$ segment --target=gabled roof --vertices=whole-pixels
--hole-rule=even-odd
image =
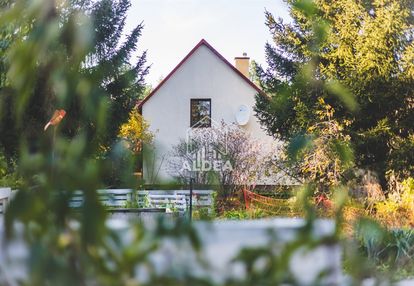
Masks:
[[[230,63],[216,50],[204,39],[202,39],[184,58],[167,76],[165,79],[163,79],[153,91],[141,101],[138,104],[138,108],[141,108],[145,103],[150,98],[162,87],[164,83],[168,81],[171,76],[193,55],[198,48],[204,45],[206,47],[210,50],[220,59],[228,66],[240,77],[247,83],[257,91],[257,92],[262,93],[262,91],[249,79],[245,76],[237,69]]]

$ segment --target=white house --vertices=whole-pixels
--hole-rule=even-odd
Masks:
[[[155,168],[160,179],[170,179],[166,166],[166,158],[171,151],[171,147],[179,143],[180,139],[184,139],[188,130],[202,118],[208,116],[213,120],[205,122],[206,126],[214,122],[235,123],[236,115],[241,106],[247,107],[251,115],[249,121],[242,127],[249,132],[254,138],[274,142],[272,138],[263,131],[254,115],[253,108],[255,104],[255,96],[260,90],[249,78],[249,59],[246,55],[235,58],[235,67],[229,62],[203,38],[171,72],[139,105],[142,116],[150,123],[150,130],[155,134],[156,162],[151,168]],[[155,170],[147,170],[144,164],[144,177],[147,177],[150,171],[153,175]]]

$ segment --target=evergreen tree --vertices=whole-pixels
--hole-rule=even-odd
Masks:
[[[321,102],[327,105],[332,112],[331,117],[343,125],[343,133],[350,136],[355,149],[357,163],[360,167],[373,169],[378,173],[384,186],[386,171],[393,170],[404,176],[413,175],[414,171],[414,76],[414,10],[414,2],[409,0],[365,1],[351,0],[331,1],[327,0],[307,1],[287,0],[293,21],[287,24],[266,11],[266,23],[272,34],[274,42],[265,46],[268,69],[264,69],[259,66],[257,70],[261,85],[267,95],[257,95],[256,110],[258,117],[269,133],[284,140],[291,140],[299,134],[307,132],[309,127],[317,125],[320,120]],[[325,34],[314,29],[313,21],[306,11],[313,13],[314,18],[325,22],[329,32]],[[309,65],[316,69],[314,75],[315,82],[310,86],[305,75]],[[295,9],[306,5],[309,9]],[[354,96],[342,96],[348,93]]]
[[[4,157],[10,162],[11,157],[14,157],[18,147],[18,138],[20,132],[16,125],[16,121],[13,114],[13,109],[14,103],[13,92],[10,86],[7,76],[7,72],[9,67],[7,57],[7,53],[12,44],[17,42],[20,39],[26,35],[30,26],[27,22],[25,25],[17,26],[12,21],[9,23],[2,23],[0,26],[0,153],[4,152],[6,156]],[[1,11],[9,9],[15,2],[14,0],[5,0],[0,2],[0,9]]]
[[[2,24],[0,43],[0,104],[0,146],[4,147],[8,157],[13,156],[18,148],[16,138],[23,136],[30,142],[43,135],[43,127],[55,109],[62,108],[68,112],[62,123],[65,132],[70,138],[85,128],[90,137],[99,138],[96,143],[105,149],[109,148],[116,139],[120,126],[128,120],[128,116],[144,89],[144,78],[148,71],[146,64],[146,53],[136,56],[139,38],[143,28],[142,24],[137,25],[127,36],[124,31],[127,12],[130,6],[130,0],[68,0],[62,5],[49,10],[59,15],[59,19],[63,24],[72,21],[74,25],[81,25],[82,21],[92,21],[92,48],[90,52],[83,60],[81,68],[78,72],[89,78],[97,85],[92,87],[78,84],[78,88],[87,88],[102,89],[108,100],[107,132],[101,137],[92,136],[96,127],[91,124],[92,120],[81,116],[81,110],[86,105],[77,97],[69,96],[65,98],[63,102],[55,96],[56,91],[51,89],[45,79],[49,78],[50,65],[41,65],[32,62],[28,54],[28,68],[34,68],[38,77],[27,79],[33,82],[33,89],[28,92],[26,103],[27,107],[24,114],[19,114],[19,106],[13,101],[13,89],[8,87],[6,71],[8,70],[7,55],[9,45],[18,45],[18,41],[26,40],[22,34],[26,30],[30,30],[34,23],[19,23],[19,37],[10,38],[11,33],[4,30],[8,27]],[[65,50],[74,40],[72,30],[67,30],[56,44],[55,49],[48,53],[67,53],[68,57],[74,52]],[[85,12],[91,19],[83,19],[78,11]],[[54,1],[45,1],[43,5],[53,5]],[[3,45],[4,39],[10,39],[7,45]],[[57,89],[65,89],[65,86],[56,86]],[[68,64],[73,61],[68,58]],[[90,36],[86,31],[85,35]]]
[[[136,63],[132,63],[134,54],[137,50],[138,46],[138,41],[143,29],[143,24],[138,24],[122,42],[122,37],[128,10],[130,7],[130,0],[101,0],[93,6],[90,12],[92,17],[95,35],[93,52],[89,55],[86,61],[87,66],[83,72],[89,73],[101,86],[109,97],[111,101],[110,120],[104,144],[108,146],[116,139],[121,125],[127,122],[131,111],[135,108],[137,101],[143,94],[145,90],[145,83],[144,78],[148,72],[148,66],[146,66],[146,51],[136,59]]]

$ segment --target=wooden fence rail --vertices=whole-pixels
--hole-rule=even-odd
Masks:
[[[128,204],[132,205],[136,204],[141,208],[166,208],[172,211],[186,212],[189,206],[190,200],[190,190],[167,190],[135,191],[131,189],[103,189],[97,191],[101,202],[106,206],[112,208],[122,208],[127,207]],[[193,207],[198,208],[206,208],[211,211],[213,204],[213,197],[214,191],[210,190],[193,190]],[[12,192],[10,188],[0,188],[0,213],[5,211],[8,202],[12,196]],[[71,207],[76,208],[81,207],[84,201],[83,191],[75,191],[69,203]]]
[[[11,196],[11,189],[9,188],[0,188],[0,213],[4,213],[7,207],[8,202]]]
[[[140,191],[135,192],[131,189],[108,189],[104,190],[98,190],[98,193],[103,204],[109,207],[120,208],[125,207],[128,203],[132,203],[136,202],[139,207],[144,208],[166,208],[174,211],[183,212],[187,211],[190,199],[189,190],[178,190],[166,191],[162,190]],[[208,208],[210,212],[213,204],[213,191],[209,190],[195,190],[193,193],[193,205],[197,208]],[[83,202],[83,195],[81,191],[77,191],[72,198],[70,205],[72,207],[80,207]]]

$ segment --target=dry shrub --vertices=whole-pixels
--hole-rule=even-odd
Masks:
[[[354,227],[358,220],[366,216],[367,216],[367,211],[364,206],[359,204],[355,202],[352,202],[352,203],[344,207],[343,212],[343,221],[342,228],[343,232],[346,236],[351,237],[353,236],[355,230]]]
[[[381,223],[390,228],[414,227],[414,178],[409,178],[401,182],[399,182],[393,175],[390,179],[390,191],[386,200],[375,204],[376,211],[375,216]]]
[[[365,205],[369,213],[374,213],[376,204],[385,200],[384,194],[378,179],[374,172],[367,170],[358,170],[356,173],[356,182],[351,183],[354,185],[351,189],[350,194],[360,202]]]
[[[222,215],[224,213],[229,210],[236,210],[245,209],[243,193],[241,192],[236,192],[232,194],[223,195],[227,192],[220,191],[222,192],[219,191],[215,200],[215,210],[218,215]]]
[[[374,218],[383,225],[388,228],[414,227],[414,178],[409,178],[403,181],[399,180],[392,172],[388,177],[388,192],[386,197],[378,181],[378,179],[373,172],[359,170],[356,175],[356,181],[352,182],[351,195],[359,202],[365,205],[365,210],[348,206],[344,210],[344,215],[346,232],[352,232],[352,225],[350,222],[355,221],[354,218],[365,214]]]

